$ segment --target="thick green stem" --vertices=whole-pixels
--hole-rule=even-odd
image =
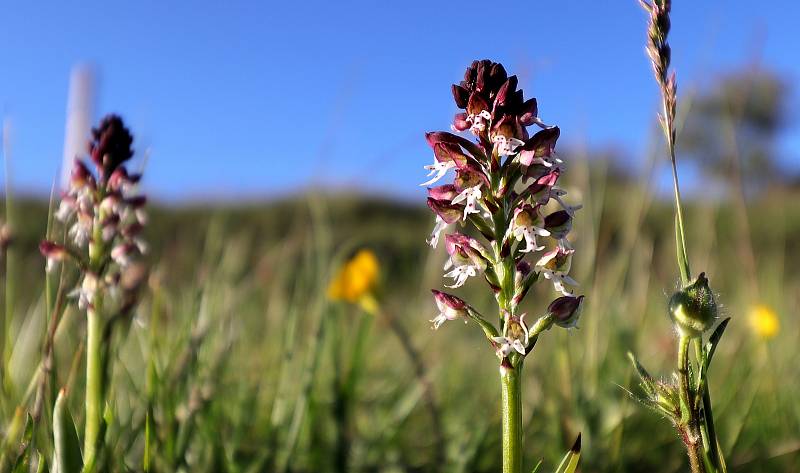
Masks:
[[[85,408],[86,412],[84,446],[84,456],[87,465],[92,464],[96,458],[96,449],[101,428],[104,402],[103,397],[103,355],[102,344],[104,324],[99,309],[100,296],[98,295],[94,307],[87,310],[87,350]]]
[[[521,364],[514,369],[506,359],[500,367],[502,402],[501,408],[502,414],[502,473],[522,473],[522,410],[520,373],[521,375]]]

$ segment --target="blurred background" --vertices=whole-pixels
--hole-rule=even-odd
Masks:
[[[433,159],[422,133],[448,128],[456,110],[449,90],[473,59],[490,58],[518,76],[527,96],[537,96],[541,119],[562,129],[558,150],[567,163],[566,188],[584,207],[576,219],[576,277],[588,299],[580,330],[546,333],[527,364],[525,375],[526,465],[552,468],[580,431],[583,435],[582,471],[684,471],[681,441],[665,421],[631,402],[624,389],[636,389],[625,352],[633,349],[652,371],[668,377],[676,355],[665,300],[677,283],[668,161],[656,122],[658,92],[644,50],[646,17],[633,0],[624,2],[479,3],[471,2],[131,2],[31,3],[6,6],[0,15],[0,109],[3,119],[4,223],[13,239],[4,256],[5,358],[9,365],[1,411],[9,423],[38,360],[44,328],[44,263],[36,248],[48,228],[48,197],[60,188],[65,164],[84,152],[89,127],[107,113],[120,113],[130,127],[151,208],[149,288],[129,329],[118,338],[117,398],[122,412],[116,430],[121,465],[138,472],[142,461],[145,417],[158,426],[150,456],[155,471],[496,471],[499,463],[499,423],[496,361],[473,326],[447,325],[434,334],[428,321],[437,314],[428,289],[442,287],[443,250],[431,251],[425,243],[434,219],[424,206],[423,167]],[[731,2],[673,2],[671,42],[679,89],[678,165],[687,200],[689,251],[694,268],[706,271],[731,322],[710,376],[721,438],[731,471],[799,471],[800,462],[800,365],[796,363],[800,293],[800,134],[797,91],[800,42],[794,28],[800,9],[796,2]],[[377,307],[333,295],[328,287],[346,260],[362,248],[374,254],[380,281],[373,293]],[[70,379],[84,321],[69,317],[58,345],[58,379]],[[492,304],[481,282],[470,282],[458,294],[486,310]],[[531,298],[529,313],[541,312],[552,296],[544,286]]]

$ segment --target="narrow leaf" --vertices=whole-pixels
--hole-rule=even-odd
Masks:
[[[655,383],[654,379],[640,363],[632,352],[628,352],[628,356],[633,366],[636,370],[642,382],[640,385],[646,392],[649,397],[653,397],[656,391],[655,387]]]
[[[80,473],[83,463],[80,442],[75,424],[68,407],[65,390],[61,389],[56,400],[53,414],[54,434],[55,462],[58,468],[58,473]]]
[[[20,442],[17,458],[12,469],[13,473],[27,473],[30,471],[30,467],[33,435],[35,426],[32,417],[28,413],[23,436]]]
[[[710,335],[709,341],[706,346],[707,355],[706,366],[710,365],[711,360],[718,344],[730,320],[730,316],[721,322],[715,329],[711,336]]]
[[[580,457],[581,443],[581,434],[579,434],[571,449],[566,454],[563,458],[555,473],[574,473],[577,469]]]

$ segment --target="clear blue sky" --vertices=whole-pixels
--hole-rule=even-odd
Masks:
[[[163,199],[276,195],[312,185],[357,187],[412,197],[431,157],[422,135],[425,130],[446,129],[455,110],[448,90],[472,59],[485,57],[500,61],[520,77],[526,94],[538,97],[541,118],[562,127],[562,145],[619,146],[635,157],[644,153],[656,101],[656,90],[643,49],[646,18],[634,0],[522,2],[438,2],[434,1],[364,2],[299,1],[250,1],[16,2],[4,5],[0,19],[0,108],[13,122],[13,185],[30,192],[47,192],[61,161],[69,72],[74,63],[90,61],[101,74],[97,112],[119,112],[128,120],[137,137],[138,148],[152,147],[145,184],[148,191]],[[781,72],[794,85],[800,75],[799,3],[792,1],[751,2],[675,0],[671,41],[681,89],[713,83],[714,78],[759,56],[762,63]],[[800,141],[796,125],[782,145],[796,156]]]

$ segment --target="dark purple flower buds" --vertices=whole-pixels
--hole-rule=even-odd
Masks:
[[[117,167],[130,159],[133,154],[131,147],[133,138],[120,117],[116,115],[108,115],[103,119],[98,127],[92,130],[93,141],[89,144],[89,150],[91,158],[103,172],[102,173],[104,178],[108,177]]]
[[[452,87],[452,91],[454,99],[458,108],[462,109],[466,109],[469,98],[469,91],[463,87],[455,84]]]
[[[554,323],[559,326],[565,328],[571,328],[576,327],[580,316],[584,295],[576,297],[572,296],[563,296],[556,299],[549,305],[547,311],[553,318]]]
[[[545,230],[549,231],[552,238],[559,240],[566,238],[572,227],[572,216],[565,210],[560,210],[546,216],[544,222],[544,226]]]

